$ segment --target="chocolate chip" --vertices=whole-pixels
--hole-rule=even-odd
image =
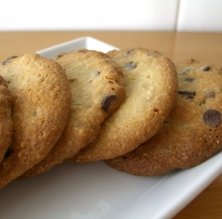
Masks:
[[[107,112],[113,100],[114,101],[116,99],[116,95],[108,95],[104,97],[101,104],[101,108],[106,112]]]
[[[204,114],[203,117],[203,119],[204,123],[208,125],[208,126],[215,127],[215,128],[219,126],[221,123],[221,113],[219,111],[212,109],[207,110]]]
[[[205,94],[203,99],[201,103],[200,104],[200,105],[205,104],[207,99],[210,98],[215,98],[216,95],[214,91],[210,91]]]
[[[17,56],[12,56],[6,59],[6,60],[2,62],[2,65],[6,65],[8,63],[13,59],[19,57]]]
[[[205,94],[205,98],[215,98],[215,92],[214,91],[210,91]]]
[[[211,69],[211,67],[210,66],[206,66],[201,70],[204,71],[210,71]]]
[[[195,97],[196,93],[195,91],[178,91],[178,94],[182,95],[181,96],[186,98],[187,99],[193,99]]]
[[[137,67],[137,63],[136,63],[132,61],[125,63],[123,67],[125,70],[131,70]]]
[[[188,82],[192,82],[196,79],[189,77],[187,78],[185,78],[184,81]]]

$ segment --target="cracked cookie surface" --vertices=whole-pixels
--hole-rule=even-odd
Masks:
[[[7,154],[0,167],[0,188],[4,187],[4,186],[21,175],[30,168],[42,160],[55,144],[62,133],[67,120],[70,107],[71,94],[67,79],[61,66],[53,60],[47,59],[35,54],[25,54],[24,56],[18,57],[12,57],[8,59],[0,64],[0,70],[1,74],[9,84],[9,89],[13,97],[13,109],[12,114],[14,130],[13,142],[10,146],[10,153]]]
[[[207,65],[199,62],[193,59],[189,59],[185,64],[177,65],[179,83],[179,87],[176,105],[169,117],[164,124],[164,127],[150,140],[143,144],[135,150],[125,155],[112,160],[107,161],[108,164],[116,169],[137,175],[158,175],[166,173],[175,169],[180,169],[189,168],[202,162],[210,157],[222,149],[222,125],[221,121],[222,105],[222,70],[217,68],[212,65]]]
[[[117,111],[109,117],[109,118],[103,125],[101,133],[97,139],[82,150],[73,159],[73,161],[82,162],[90,162],[99,160],[110,159],[126,153],[134,149],[151,137],[162,127],[164,121],[170,112],[174,104],[176,98],[177,84],[177,80],[175,68],[171,61],[158,52],[140,48],[135,48],[131,49],[128,49],[112,51],[108,53],[112,59],[118,63],[122,68],[126,86],[126,98]]]
[[[122,102],[125,96],[123,75],[119,66],[107,55],[100,52],[85,49],[61,55],[57,60],[65,70],[68,78],[72,94],[71,112],[69,116],[68,123],[63,134],[56,145],[43,161],[38,164],[27,172],[25,176],[31,176],[42,173],[47,171],[56,165],[75,155],[80,149],[84,147],[95,139],[99,133],[101,128],[101,125],[104,121]]]

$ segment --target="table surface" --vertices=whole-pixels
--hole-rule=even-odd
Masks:
[[[181,62],[189,58],[194,58],[203,62],[217,65],[218,67],[222,67],[222,33],[185,33],[163,32],[130,32],[122,31],[111,32],[105,31],[95,32],[87,31],[75,32],[70,31],[66,32],[0,32],[0,60],[2,60],[13,55],[20,55],[27,52],[32,52],[69,40],[79,37],[87,36],[91,36],[120,48],[135,47],[143,47],[157,50],[163,53],[174,61],[177,62]],[[206,219],[210,218],[217,219],[222,219],[222,175],[220,175],[214,182],[184,209],[174,218],[177,219],[183,219],[187,218],[192,219]]]

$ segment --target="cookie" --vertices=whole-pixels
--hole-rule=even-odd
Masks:
[[[12,139],[12,119],[11,112],[12,102],[12,98],[10,92],[9,92],[7,84],[4,79],[0,76],[0,163],[1,163],[10,144]],[[1,75],[1,71],[0,73]]]
[[[177,80],[175,68],[171,61],[158,52],[140,48],[111,51],[109,54],[122,68],[126,85],[126,98],[119,108],[104,124],[100,136],[91,144],[82,150],[80,152],[73,160],[80,162],[88,162],[109,159],[122,155],[134,149],[151,137],[162,127],[164,121],[170,112],[175,102],[177,89]]]
[[[27,54],[19,58],[14,57],[3,62],[0,66],[0,70],[1,74],[9,84],[9,88],[13,97],[13,111],[12,115],[14,128],[14,132],[13,141],[10,147],[10,150],[0,167],[0,189],[6,185],[11,181],[23,174],[27,170],[42,160],[55,144],[64,129],[68,116],[70,108],[71,94],[68,81],[62,68],[59,64],[52,60],[47,59],[34,54]]]
[[[164,126],[158,134],[135,150],[121,157],[106,162],[111,166],[122,171],[137,175],[158,175],[166,173],[175,169],[180,169],[189,168],[202,162],[210,157],[222,149],[222,125],[221,121],[222,105],[222,71],[211,65],[206,65],[192,59],[183,64],[177,66],[179,82],[179,87],[176,105],[170,116],[165,123]]]
[[[87,50],[81,50],[61,55],[57,60],[65,70],[70,84],[72,95],[72,103],[70,116],[65,130],[62,136],[56,145],[43,161],[38,164],[26,173],[26,176],[31,176],[45,172],[56,165],[73,156],[82,148],[94,140],[100,132],[101,125],[108,115],[112,113],[122,102],[125,96],[123,75],[119,66],[107,55],[100,52]]]

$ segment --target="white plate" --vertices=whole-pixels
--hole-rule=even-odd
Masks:
[[[191,169],[183,171],[178,171],[159,177],[139,177],[116,171],[107,166],[102,162],[80,165],[67,164],[58,166],[48,173],[29,179],[18,180],[12,183],[0,192],[0,218],[5,219],[99,219],[151,219],[170,218],[176,214],[216,178],[222,171],[222,153],[220,153],[202,164]],[[115,47],[89,37],[85,37],[37,52],[44,56],[53,58],[60,53],[80,48],[95,49],[105,52]]]

